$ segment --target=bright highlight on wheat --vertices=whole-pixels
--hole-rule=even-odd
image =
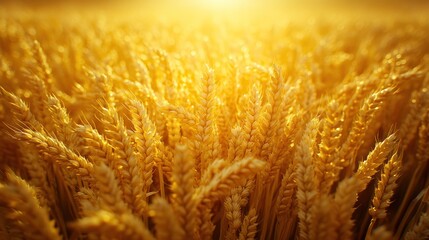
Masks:
[[[0,239],[182,239],[378,239],[429,239],[428,191],[429,129],[429,24],[427,17],[393,15],[374,22],[350,17],[286,18],[284,12],[272,10],[269,15],[244,13],[239,18],[202,12],[181,15],[174,11],[149,12],[137,17],[116,10],[109,13],[90,14],[41,9],[36,11],[13,9],[0,15],[0,227]]]

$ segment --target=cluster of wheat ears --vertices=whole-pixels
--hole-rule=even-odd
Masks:
[[[429,235],[428,180],[429,138],[429,23],[426,18],[395,19],[388,18],[372,23],[343,18],[302,19],[295,21],[276,22],[257,17],[234,21],[195,14],[194,19],[156,20],[150,16],[136,18],[122,15],[112,20],[107,17],[53,12],[1,11],[0,25],[0,239],[332,239],[427,239]]]

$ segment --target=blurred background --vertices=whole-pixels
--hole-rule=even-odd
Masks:
[[[344,0],[180,0],[105,0],[32,0],[0,0],[0,5],[17,5],[22,4],[34,6],[49,5],[76,4],[82,5],[83,4],[97,4],[100,6],[111,4],[121,4],[119,5],[128,4],[155,4],[184,5],[192,5],[197,6],[206,5],[217,6],[224,5],[222,6],[241,5],[250,5],[254,4],[267,5],[274,4],[287,6],[290,5],[302,5],[310,8],[333,5],[354,6],[359,6],[382,7],[388,8],[401,6],[406,8],[420,6],[424,5],[425,6],[429,5],[429,1],[425,0],[362,0],[358,1]]]

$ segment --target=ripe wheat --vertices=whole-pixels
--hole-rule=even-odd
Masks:
[[[429,109],[429,18],[390,16],[375,22],[357,22],[352,16],[323,17],[312,23],[303,18],[285,18],[275,12],[265,19],[244,12],[238,21],[227,14],[219,15],[171,11],[168,18],[161,20],[152,15],[131,17],[119,10],[91,15],[64,11],[64,15],[44,9],[37,11],[3,7],[0,12],[0,239],[7,239],[276,239],[429,239],[428,213]]]

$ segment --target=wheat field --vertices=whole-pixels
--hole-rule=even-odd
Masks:
[[[151,6],[138,14],[120,8],[103,12],[42,8],[2,7],[0,13],[0,239],[157,239],[161,240],[214,239],[327,239],[408,239],[429,239],[428,177],[429,141],[429,18],[422,14],[366,13],[367,18],[344,14],[314,15],[268,10],[264,14],[226,11],[199,11],[170,8],[156,11]]]

